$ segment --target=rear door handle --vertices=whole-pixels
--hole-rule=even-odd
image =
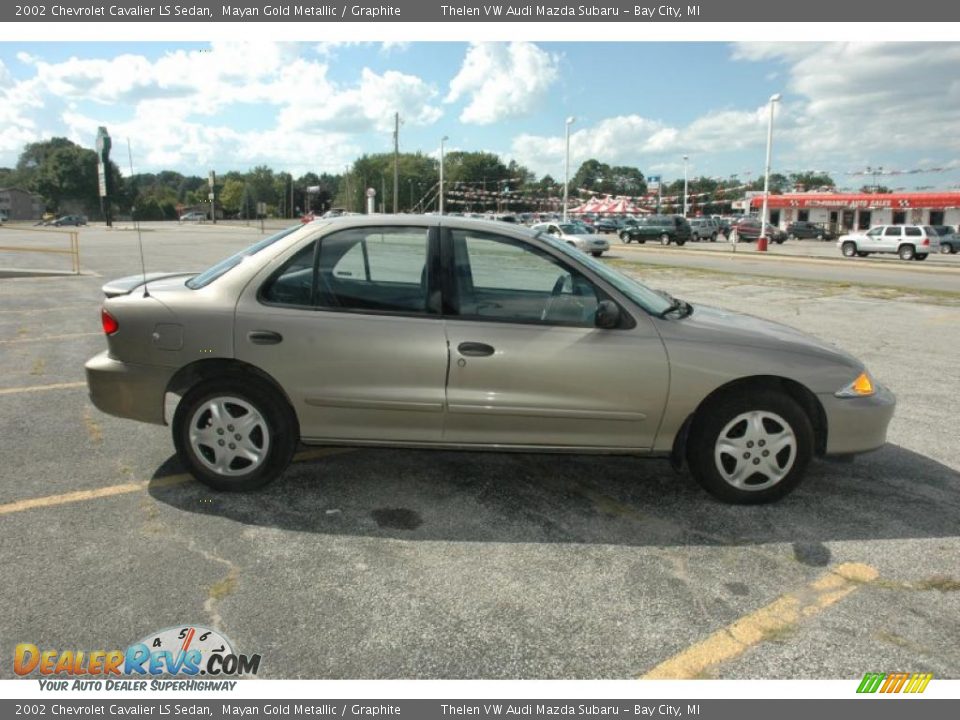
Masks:
[[[271,331],[252,331],[248,333],[247,338],[251,343],[259,345],[268,345],[279,344],[283,339],[281,334]]]
[[[461,355],[469,357],[483,357],[493,355],[495,351],[493,347],[487,344],[478,342],[463,342],[458,345],[458,351]]]

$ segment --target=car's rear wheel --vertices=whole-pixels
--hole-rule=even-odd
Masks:
[[[790,233],[787,237],[788,240],[793,240],[797,239],[796,235],[792,233]]]
[[[841,250],[842,254],[846,257],[851,258],[859,254],[857,248],[856,244],[853,242],[846,242],[842,244]]]
[[[928,255],[927,253],[919,253],[914,255],[914,260],[918,261],[922,261],[926,259],[927,259]]]
[[[900,247],[898,251],[898,255],[902,261],[903,260],[908,261],[913,259],[915,254],[915,249],[913,245],[904,244]]]
[[[298,441],[295,418],[288,404],[260,382],[247,377],[236,376],[202,382],[186,393],[178,405],[173,422],[173,439],[179,457],[194,477],[214,489],[231,491],[255,489],[276,479],[289,465]]]
[[[943,243],[940,247],[940,253],[943,254],[951,254],[952,252],[951,246],[948,244]]]
[[[802,480],[813,453],[814,435],[810,420],[801,407],[787,395],[771,390],[754,390],[723,395],[698,412],[691,426],[687,448],[688,463],[695,478],[705,490],[722,501],[737,504],[756,504],[774,501],[791,492]]]
[[[819,233],[815,236],[818,241],[822,241],[825,240],[823,233]]]
[[[598,258],[602,256],[602,251],[592,251],[592,256]]]
[[[666,246],[670,244],[670,238],[668,234],[665,233],[660,236],[660,241],[662,245]]]

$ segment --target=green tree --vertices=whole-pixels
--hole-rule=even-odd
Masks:
[[[58,211],[67,206],[80,206],[88,215],[100,217],[100,204],[96,154],[93,150],[82,147],[65,138],[56,137],[51,140],[28,144],[19,158],[16,171],[26,188],[41,195],[52,210]],[[109,160],[107,171],[107,185],[110,198],[115,205],[127,205],[129,200],[125,195],[123,182],[115,164]]]

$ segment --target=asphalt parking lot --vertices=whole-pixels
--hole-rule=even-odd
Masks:
[[[634,266],[647,283],[690,301],[746,311],[809,331],[858,355],[900,399],[885,447],[850,464],[816,462],[802,488],[777,505],[733,508],[715,502],[666,462],[627,458],[305,448],[283,479],[255,494],[215,494],[185,475],[175,459],[168,429],[105,416],[88,403],[82,363],[104,347],[98,316],[101,283],[141,268],[135,233],[88,228],[81,231],[83,275],[0,277],[0,522],[3,526],[0,648],[28,642],[56,649],[124,647],[156,629],[192,622],[220,629],[244,653],[262,653],[261,676],[279,678],[851,678],[878,671],[932,672],[937,679],[960,675],[960,446],[954,405],[959,396],[960,294],[707,272],[693,268]],[[143,233],[147,271],[203,267],[260,237],[259,228],[156,227]],[[39,255],[26,265],[49,269],[66,264],[64,257]],[[11,677],[12,665],[4,661],[0,676]]]

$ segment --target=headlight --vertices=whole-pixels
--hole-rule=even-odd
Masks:
[[[836,397],[846,398],[853,397],[866,397],[875,394],[875,384],[867,371],[864,371],[851,383],[835,393]]]

